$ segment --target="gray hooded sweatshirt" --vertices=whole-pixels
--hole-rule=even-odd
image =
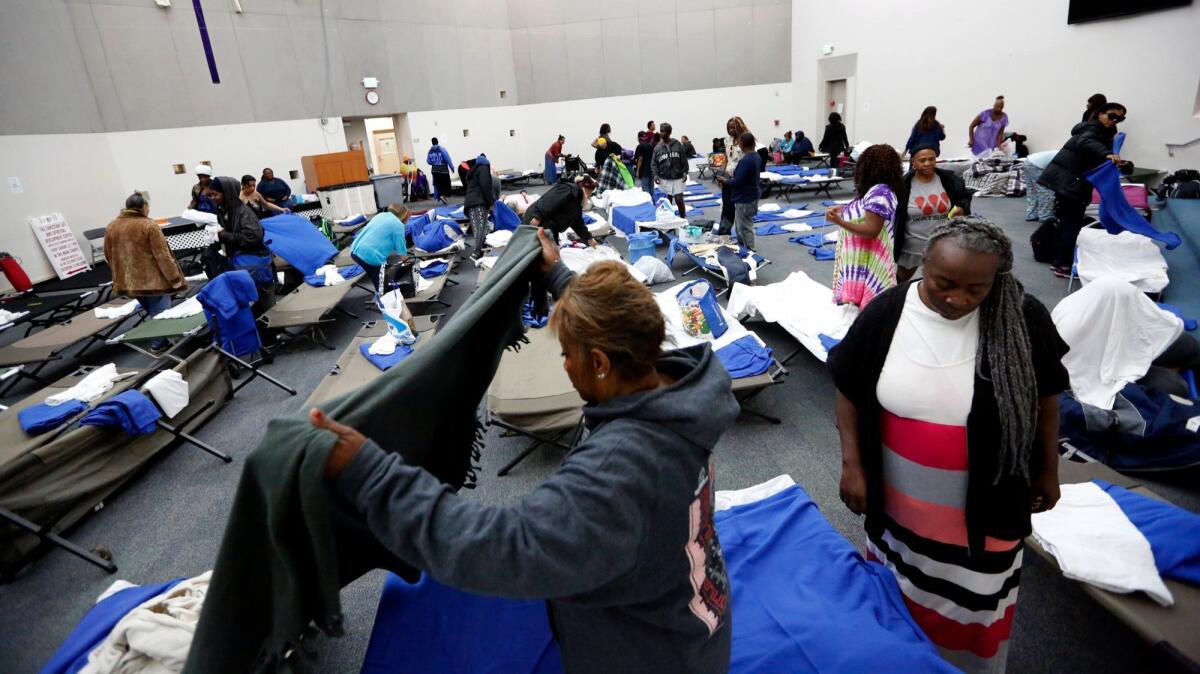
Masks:
[[[740,412],[726,371],[706,345],[666,352],[657,369],[676,380],[668,387],[584,406],[584,419],[591,434],[565,457],[557,472],[514,506],[487,505],[459,495],[428,473],[368,442],[338,477],[334,487],[362,513],[375,536],[397,556],[445,584],[478,594],[529,599],[547,599],[550,621],[559,643],[564,667],[568,673],[650,672],[716,674],[729,670],[732,599],[713,518],[712,448]],[[551,285],[561,288],[569,276],[560,268],[551,273]]]

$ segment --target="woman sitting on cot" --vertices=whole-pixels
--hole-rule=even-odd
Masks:
[[[361,434],[313,409],[310,422],[338,436],[324,471],[333,488],[359,510],[377,539],[399,558],[451,586],[492,596],[545,599],[566,672],[679,672],[721,674],[728,671],[731,645],[730,598],[727,574],[713,522],[714,497],[713,448],[739,414],[728,374],[707,345],[662,352],[666,324],[653,293],[614,261],[599,262],[577,277],[560,262],[557,244],[541,229],[542,271],[557,301],[548,324],[560,341],[567,375],[584,402],[583,415],[591,434],[565,456],[559,468],[538,488],[513,505],[492,505],[459,495],[423,469],[405,464],[400,455],[387,453]]]

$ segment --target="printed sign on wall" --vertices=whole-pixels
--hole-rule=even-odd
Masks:
[[[33,229],[38,240],[50,261],[59,279],[65,279],[89,269],[90,265],[84,255],[74,234],[60,213],[54,213],[49,215],[32,217],[27,220]]]

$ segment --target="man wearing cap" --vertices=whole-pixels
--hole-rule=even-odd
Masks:
[[[207,164],[200,164],[195,167],[194,172],[198,179],[198,183],[192,187],[191,194],[191,201],[188,208],[194,210],[216,214],[216,205],[204,194],[204,190],[211,184],[212,167]]]

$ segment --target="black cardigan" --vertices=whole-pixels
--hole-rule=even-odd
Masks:
[[[523,224],[532,224],[532,219],[537,218],[540,226],[557,234],[570,229],[575,232],[580,241],[585,242],[593,239],[583,220],[582,203],[583,189],[575,183],[557,183],[529,206],[522,219]]]
[[[859,444],[862,463],[868,484],[868,531],[878,533],[884,518],[880,421],[882,410],[876,395],[876,387],[890,348],[912,281],[888,290],[871,301],[855,321],[843,341],[831,350],[828,361],[835,385],[858,408]],[[1006,540],[1018,540],[1030,534],[1031,487],[1024,478],[1006,477],[993,484],[996,473],[1000,422],[992,385],[987,377],[986,362],[980,362],[976,372],[973,398],[967,426],[969,476],[966,509],[969,554],[973,556],[983,553],[985,535]],[[1039,398],[1056,395],[1069,387],[1069,379],[1060,359],[1069,349],[1058,334],[1047,309],[1035,298],[1026,294],[1023,308],[1031,343]],[[1033,476],[1040,470],[1041,450],[1035,445],[1031,455],[1030,470]]]
[[[963,210],[964,215],[970,215],[973,193],[967,189],[964,182],[960,176],[949,170],[935,168],[936,175],[940,178],[942,184],[953,206],[957,206]],[[903,248],[909,216],[907,207],[911,196],[911,187],[915,172],[911,170],[903,177],[903,193],[899,195],[893,239],[893,249],[897,255]]]

